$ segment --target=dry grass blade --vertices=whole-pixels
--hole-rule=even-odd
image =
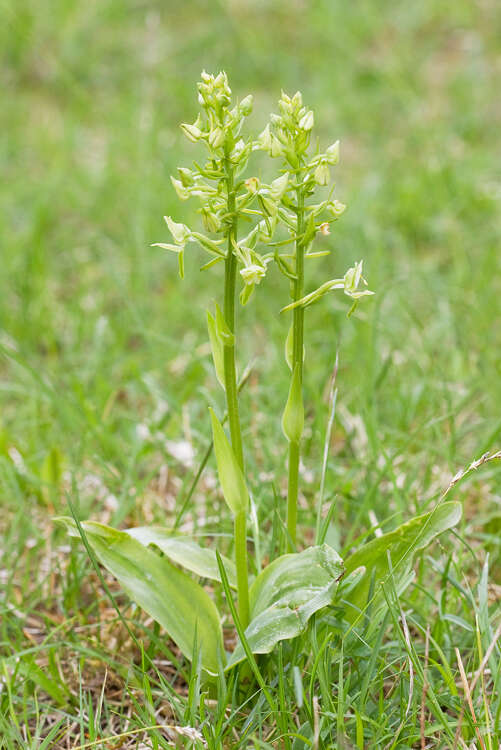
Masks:
[[[420,723],[421,743],[421,750],[425,750],[426,743],[425,740],[425,708],[427,689],[428,685],[427,682],[428,674],[427,676],[429,653],[430,629],[429,623],[426,630],[425,649],[425,656],[423,674],[424,676],[421,703]]]
[[[456,646],[455,651],[465,695],[474,724],[476,734],[481,748],[485,750],[485,745],[479,730],[478,724],[472,700],[470,688],[464,668],[459,650]],[[460,729],[460,724],[458,724],[458,729]]]
[[[491,642],[488,647],[484,656],[477,670],[469,687],[469,691],[470,695],[473,694],[475,688],[496,645],[501,636],[501,622],[500,622]],[[455,738],[454,750],[457,746],[460,732],[464,715],[464,707],[463,707],[460,714]]]

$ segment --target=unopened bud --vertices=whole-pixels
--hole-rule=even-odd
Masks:
[[[283,155],[283,149],[281,144],[279,140],[273,134],[271,137],[271,144],[269,152],[272,157],[277,157]]]
[[[225,138],[224,132],[221,128],[217,127],[210,131],[208,140],[211,147],[214,149],[218,148],[223,145]]]
[[[258,144],[260,148],[266,151],[269,151],[271,147],[271,140],[272,138],[269,123],[258,137]]]
[[[197,142],[200,138],[202,134],[200,129],[194,124],[190,124],[182,123],[180,127],[187,138],[192,142]]]
[[[314,115],[313,111],[309,110],[300,120],[299,124],[299,128],[305,131],[309,131],[313,128],[314,124]]]
[[[277,213],[277,204],[265,194],[260,194],[259,199],[264,210],[267,215],[271,216],[275,216]]]
[[[331,165],[336,165],[339,161],[340,143],[338,139],[337,141],[327,148],[326,153],[327,162]]]
[[[276,201],[282,200],[281,199],[287,190],[289,178],[289,174],[285,172],[285,174],[278,178],[273,181],[270,186],[270,196]]]
[[[206,230],[213,233],[219,231],[221,224],[220,218],[214,213],[206,208],[201,209],[202,221]]]
[[[314,174],[314,178],[317,184],[321,186],[324,186],[328,184],[330,179],[330,173],[328,165],[324,162],[320,162],[316,168]]]
[[[252,112],[253,102],[253,96],[248,94],[240,103],[240,111],[244,116],[248,116]]]

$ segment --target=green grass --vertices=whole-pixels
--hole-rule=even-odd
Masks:
[[[186,257],[187,279],[178,281],[176,259],[149,245],[166,237],[162,214],[191,218],[192,205],[179,204],[167,176],[193,157],[176,124],[196,116],[194,85],[201,69],[225,68],[237,94],[255,93],[254,126],[259,129],[283,89],[304,91],[325,142],[342,139],[337,195],[349,208],[331,236],[332,257],[309,269],[308,289],[363,257],[367,279],[378,295],[348,322],[345,303],[331,299],[307,311],[305,471],[298,529],[305,540],[314,526],[327,414],[328,380],[339,348],[338,401],[326,478],[325,510],[335,501],[327,538],[342,554],[371,529],[370,510],[385,529],[429,506],[464,464],[501,445],[501,292],[499,131],[501,112],[498,95],[501,18],[494,0],[407,3],[274,0],[168,3],[163,2],[2,2],[0,136],[2,243],[0,274],[0,460],[2,555],[0,566],[0,748],[75,748],[124,731],[123,747],[159,748],[189,744],[189,727],[195,727],[210,747],[421,748],[422,685],[427,684],[423,719],[427,747],[452,747],[459,721],[463,729],[458,748],[478,741],[462,685],[456,647],[470,682],[500,623],[501,488],[499,463],[491,462],[453,491],[465,508],[461,528],[430,549],[416,569],[416,581],[398,604],[388,588],[388,617],[375,633],[368,623],[349,632],[334,610],[314,622],[304,638],[284,645],[261,671],[276,704],[273,712],[262,690],[241,693],[231,678],[203,698],[196,678],[155,625],[129,605],[114,582],[106,579],[123,617],[145,650],[141,654],[110,602],[83,551],[50,524],[52,515],[65,513],[69,497],[82,518],[122,523],[173,522],[210,439],[208,406],[220,398],[211,371],[203,311],[212,299],[211,280],[221,269],[200,275],[198,254]],[[242,342],[240,364],[253,360],[252,376],[242,393],[243,429],[253,449],[249,469],[260,531],[260,554],[265,560],[278,545],[277,506],[283,515],[286,450],[279,424],[288,382],[279,309],[287,303],[285,286],[272,273],[240,320],[256,334]],[[471,698],[486,749],[494,750],[501,740],[501,656],[497,645]],[[220,512],[227,518],[220,547],[228,552],[231,524],[211,482],[215,469],[212,458],[180,524],[213,538]],[[171,454],[185,440],[195,453],[191,469]]]

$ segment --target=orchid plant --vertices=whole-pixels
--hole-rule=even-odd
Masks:
[[[459,520],[460,512],[456,503],[442,503],[436,509],[368,542],[343,561],[330,545],[320,544],[296,552],[298,479],[303,415],[304,310],[332,290],[343,290],[354,302],[373,293],[364,288],[361,261],[343,275],[305,294],[305,261],[326,254],[313,248],[317,236],[326,236],[345,207],[330,194],[320,201],[316,192],[329,184],[330,168],[339,162],[339,144],[337,140],[322,153],[310,147],[315,114],[303,105],[301,94],[280,96],[279,110],[257,139],[245,133],[246,119],[252,108],[252,96],[234,102],[225,72],[215,76],[204,73],[197,89],[201,112],[193,123],[180,125],[188,140],[206,146],[207,160],[190,168],[180,167],[171,182],[180,200],[197,197],[204,233],[165,216],[172,242],[155,244],[178,255],[180,276],[184,273],[185,247],[195,242],[210,256],[204,268],[222,263],[224,271],[220,303],[207,313],[208,332],[216,377],[224,391],[229,434],[211,409],[214,451],[222,493],[234,520],[234,560],[184,535],[165,527],[140,527],[118,530],[97,522],[65,517],[59,519],[73,536],[82,538],[88,550],[116,577],[129,597],[162,625],[185,657],[200,663],[208,677],[248,660],[260,684],[262,680],[253,654],[270,654],[278,642],[299,636],[315,613],[337,603],[348,622],[355,623],[371,600],[373,622],[382,598],[376,586],[391,575],[398,593],[411,582],[413,555]],[[292,311],[292,322],[286,340],[286,358],[291,370],[291,383],[281,425],[289,444],[287,523],[290,550],[251,576],[249,570],[246,532],[249,501],[239,409],[236,369],[236,314],[237,278],[241,278],[240,303],[247,304],[273,261],[290,283],[291,301],[282,312]],[[222,617],[203,581],[222,586],[239,636],[236,648],[229,655],[223,646]],[[282,164],[278,175],[267,185],[246,171],[251,154],[263,150]],[[232,600],[236,589],[238,609]]]

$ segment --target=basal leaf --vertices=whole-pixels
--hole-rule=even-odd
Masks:
[[[327,545],[308,548],[302,552],[284,555],[273,562],[256,578],[250,590],[251,621],[245,632],[246,639],[253,653],[269,653],[279,641],[295,637],[301,633],[314,613],[332,602],[339,579],[343,572],[342,560],[336,552]],[[228,667],[234,666],[246,657],[240,642],[229,659]]]
[[[212,549],[204,548],[191,538],[172,534],[168,529],[154,526],[150,527],[137,527],[128,529],[124,532],[145,546],[155,545],[172,561],[201,577],[221,581],[215,553]],[[234,563],[228,558],[221,555],[230,586],[236,589],[236,572]]]
[[[218,656],[224,658],[221,624],[216,606],[205,590],[194,580],[171,564],[168,560],[145,546],[128,534],[94,522],[83,522],[82,526],[91,547],[99,560],[117,579],[128,596],[149,614],[162,626],[187,658],[191,660],[195,641],[201,652],[202,667],[210,674],[218,674]],[[77,527],[72,518],[60,518],[72,536],[79,536]]]
[[[346,571],[348,575],[358,568],[364,567],[366,571],[350,594],[349,600],[357,609],[363,609],[367,602],[372,578],[376,586],[390,574],[388,559],[389,552],[396,589],[400,593],[411,581],[410,572],[415,554],[429,545],[434,538],[457,524],[462,516],[460,503],[446,502],[426,514],[413,518],[396,529],[370,541],[345,560]],[[348,612],[349,619],[356,618],[357,610],[350,608]],[[373,602],[374,609],[379,606],[379,602]]]

